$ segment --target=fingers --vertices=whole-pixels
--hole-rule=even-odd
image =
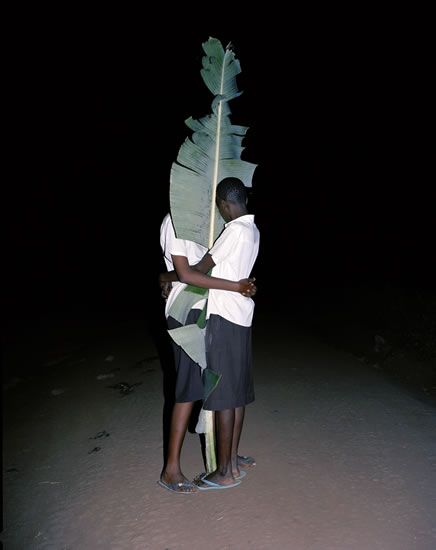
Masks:
[[[257,291],[257,287],[254,283],[255,279],[256,280],[253,276],[252,278],[246,278],[239,281],[241,287],[243,288],[238,292],[245,297],[251,297],[255,295]]]
[[[166,300],[168,297],[172,289],[172,284],[167,282],[160,284],[161,292],[161,297]]]
[[[242,295],[246,297],[250,297],[255,295],[257,291],[257,287],[254,285],[250,285],[248,289],[245,289],[242,293]]]

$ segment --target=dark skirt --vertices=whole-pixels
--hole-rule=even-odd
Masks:
[[[240,407],[253,402],[255,398],[252,368],[252,350],[251,327],[246,327],[235,324],[217,315],[212,314],[208,320],[206,330],[206,354],[208,367],[222,375],[221,380],[203,405],[203,409],[216,411]]]
[[[173,348],[176,371],[175,402],[181,403],[186,402],[191,402],[203,399],[203,386],[201,376],[201,367],[191,359],[170,337]],[[187,316],[186,325],[195,323],[201,313],[201,309],[193,309]],[[167,323],[169,329],[177,328],[183,325],[171,317],[167,317]]]

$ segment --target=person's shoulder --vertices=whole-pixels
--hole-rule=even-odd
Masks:
[[[238,222],[239,224],[248,225],[252,225],[255,223],[254,220],[254,215],[252,214],[245,214],[235,219],[234,222]]]
[[[161,227],[165,227],[171,220],[170,214],[168,212],[164,217],[161,223]]]
[[[169,213],[165,215],[161,224],[160,229],[161,236],[165,235],[167,239],[170,238],[175,237],[172,221],[170,214]]]
[[[235,230],[242,232],[252,231],[253,229],[258,230],[258,229],[254,221],[254,216],[252,215],[244,215],[234,221]]]

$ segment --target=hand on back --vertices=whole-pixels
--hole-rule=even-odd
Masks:
[[[166,301],[172,289],[172,283],[170,282],[165,282],[159,281],[161,292],[161,297]]]

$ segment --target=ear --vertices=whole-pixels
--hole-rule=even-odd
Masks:
[[[228,202],[222,199],[217,199],[217,206],[220,212],[223,217],[224,218],[228,216],[230,212],[230,206]]]

